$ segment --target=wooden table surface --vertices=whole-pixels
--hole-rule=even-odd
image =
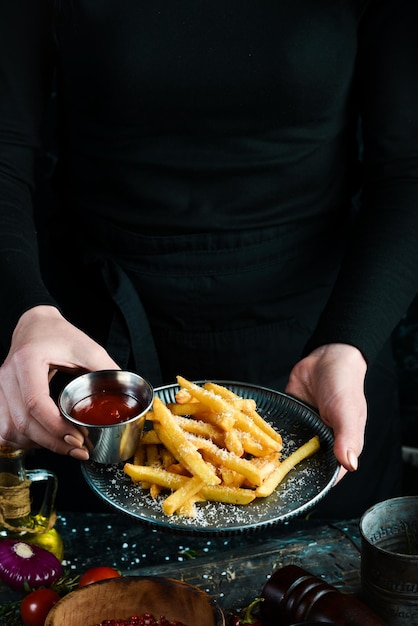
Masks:
[[[137,525],[118,513],[61,513],[55,526],[63,538],[65,551],[64,568],[70,574],[80,574],[91,566],[106,565],[115,567],[126,575],[163,575],[186,581],[203,589],[212,595],[224,610],[233,609],[245,606],[260,593],[267,579],[276,569],[291,563],[297,564],[329,583],[346,592],[358,595],[360,591],[360,540],[357,520],[341,521],[322,521],[294,520],[285,525],[260,531],[232,536],[211,537],[175,535]],[[0,605],[18,599],[19,595],[0,583]]]

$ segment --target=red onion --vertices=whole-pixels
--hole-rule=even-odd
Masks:
[[[35,589],[42,586],[49,587],[62,575],[62,566],[59,560],[49,551],[36,545],[32,545],[19,540],[4,539],[0,541],[0,579],[2,580],[12,588],[16,590]]]

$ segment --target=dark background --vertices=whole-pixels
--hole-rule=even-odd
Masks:
[[[392,335],[393,352],[397,366],[399,378],[399,398],[402,418],[403,438],[403,445],[417,448],[417,454],[415,458],[410,455],[404,464],[404,495],[418,495],[418,473],[418,293],[417,296],[402,318]],[[43,247],[45,234],[44,227],[44,221],[54,212],[55,204],[51,181],[55,166],[57,155],[54,139],[55,117],[55,96],[53,92],[44,130],[45,145],[37,160],[36,168],[37,180],[37,189],[35,197],[35,201],[41,252]],[[81,479],[75,475],[79,473],[79,464],[67,458],[65,462],[68,466],[68,484],[59,492],[64,494],[67,488],[77,489]],[[40,456],[47,456],[43,459],[52,470],[57,460],[47,452]],[[36,459],[29,453],[28,458],[28,467],[39,465],[40,459],[35,455]],[[90,508],[100,507],[98,502],[89,494]],[[66,507],[64,502],[58,502],[58,508]],[[80,501],[80,507],[85,507]]]
[[[404,444],[418,447],[418,292],[417,296],[399,323],[392,336],[393,350],[399,374],[399,385],[400,401],[404,430]],[[57,149],[54,139],[55,119],[55,93],[52,93],[49,110],[46,117],[44,132],[45,140],[44,150],[39,154],[36,167],[37,177],[37,192],[35,197],[36,211],[38,218],[38,226],[42,249],[43,229],[43,220],[53,213],[55,204],[53,192],[51,186],[51,180],[55,165]]]

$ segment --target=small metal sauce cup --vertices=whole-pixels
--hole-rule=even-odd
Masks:
[[[74,379],[63,388],[58,399],[58,405],[62,415],[68,420],[79,427],[85,436],[85,444],[89,452],[91,460],[103,464],[114,464],[125,461],[133,456],[139,439],[142,433],[146,412],[151,408],[154,397],[154,391],[150,383],[137,374],[129,371],[117,370],[102,370],[84,374]],[[92,395],[104,391],[132,396],[138,402],[140,409],[136,415],[125,421],[114,424],[106,425],[89,424],[81,422],[72,415],[72,411],[78,402]]]

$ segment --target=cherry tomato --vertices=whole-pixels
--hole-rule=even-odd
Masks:
[[[99,567],[94,567],[86,571],[81,577],[78,584],[79,588],[95,582],[102,580],[119,577],[121,576],[121,573],[117,570],[111,567],[105,566],[97,566]]]
[[[25,626],[43,626],[47,615],[56,602],[61,599],[60,598],[59,594],[49,588],[39,588],[30,593],[26,596],[23,599],[20,606],[20,613]]]

